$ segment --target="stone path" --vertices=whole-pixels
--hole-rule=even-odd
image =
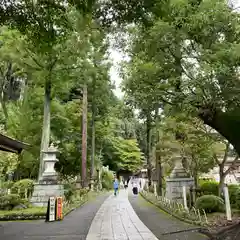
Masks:
[[[193,226],[184,223],[162,212],[157,208],[147,202],[139,196],[132,196],[130,189],[128,197],[128,191],[121,190],[119,195],[115,197],[111,192],[111,196],[108,194],[102,195],[93,200],[91,200],[80,208],[74,211],[65,217],[63,221],[50,223],[46,223],[42,221],[12,222],[0,222],[0,239],[7,240],[93,240],[166,240],[205,240],[206,238],[200,234],[189,232],[185,232],[178,234],[173,234],[164,236],[163,233],[192,228]]]
[[[131,205],[128,199],[128,191],[121,190],[118,196],[110,196],[103,204],[100,208],[95,217],[90,228],[88,235],[86,240],[157,240],[153,233],[145,226],[136,214]]]

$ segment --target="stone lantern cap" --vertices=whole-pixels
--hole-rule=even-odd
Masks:
[[[48,149],[44,151],[44,149],[42,152],[47,154],[51,154],[58,153],[58,151],[57,147],[54,146],[53,143],[48,147]]]
[[[178,157],[175,161],[175,166],[170,175],[171,180],[172,179],[181,178],[188,178],[190,177],[188,173],[186,171],[182,165],[182,162],[180,157]]]

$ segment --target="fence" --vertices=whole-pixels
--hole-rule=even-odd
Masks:
[[[197,209],[194,207],[189,208],[185,208],[184,205],[175,201],[172,201],[162,196],[158,196],[153,193],[147,192],[143,189],[142,193],[147,199],[161,208],[165,211],[174,216],[180,218],[184,220],[188,220],[195,223],[203,225],[207,225],[208,221],[206,213],[203,209]]]
[[[21,198],[25,199],[27,200],[31,198],[32,192],[28,190],[30,189],[26,188],[25,188],[23,192],[20,188],[16,190],[18,191],[17,192],[15,191],[10,190],[12,189],[3,188],[5,189],[1,189],[0,193],[3,194],[17,194],[21,196]]]

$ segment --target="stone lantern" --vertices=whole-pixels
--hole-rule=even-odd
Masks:
[[[35,183],[34,185],[34,189],[32,197],[30,201],[32,205],[41,207],[46,206],[47,206],[49,197],[64,196],[64,188],[62,184],[58,182],[58,175],[54,168],[55,163],[59,160],[55,157],[58,152],[57,148],[52,145],[45,151],[43,151],[44,157],[43,155],[44,171],[39,181],[40,182]]]
[[[55,164],[58,160],[56,157],[56,155],[58,152],[57,148],[52,145],[54,144],[51,144],[47,151],[43,151],[44,155],[43,159],[44,165],[44,171],[42,175],[42,181],[46,180],[47,181],[57,181],[57,177],[58,175],[54,168]]]
[[[191,186],[194,186],[194,179],[191,177],[189,175],[186,171],[182,165],[182,160],[181,156],[178,156],[175,160],[175,166],[170,175],[169,178],[166,179],[166,192],[165,197],[171,200],[174,200],[180,203],[183,203],[184,198],[183,193],[183,188],[186,188],[187,192]]]

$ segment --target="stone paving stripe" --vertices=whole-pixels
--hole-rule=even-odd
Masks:
[[[121,190],[117,196],[109,196],[102,205],[93,220],[87,236],[86,240],[157,240],[153,233],[143,224],[136,214],[131,205],[128,199],[128,191]],[[95,226],[100,226],[101,224],[101,228]]]

